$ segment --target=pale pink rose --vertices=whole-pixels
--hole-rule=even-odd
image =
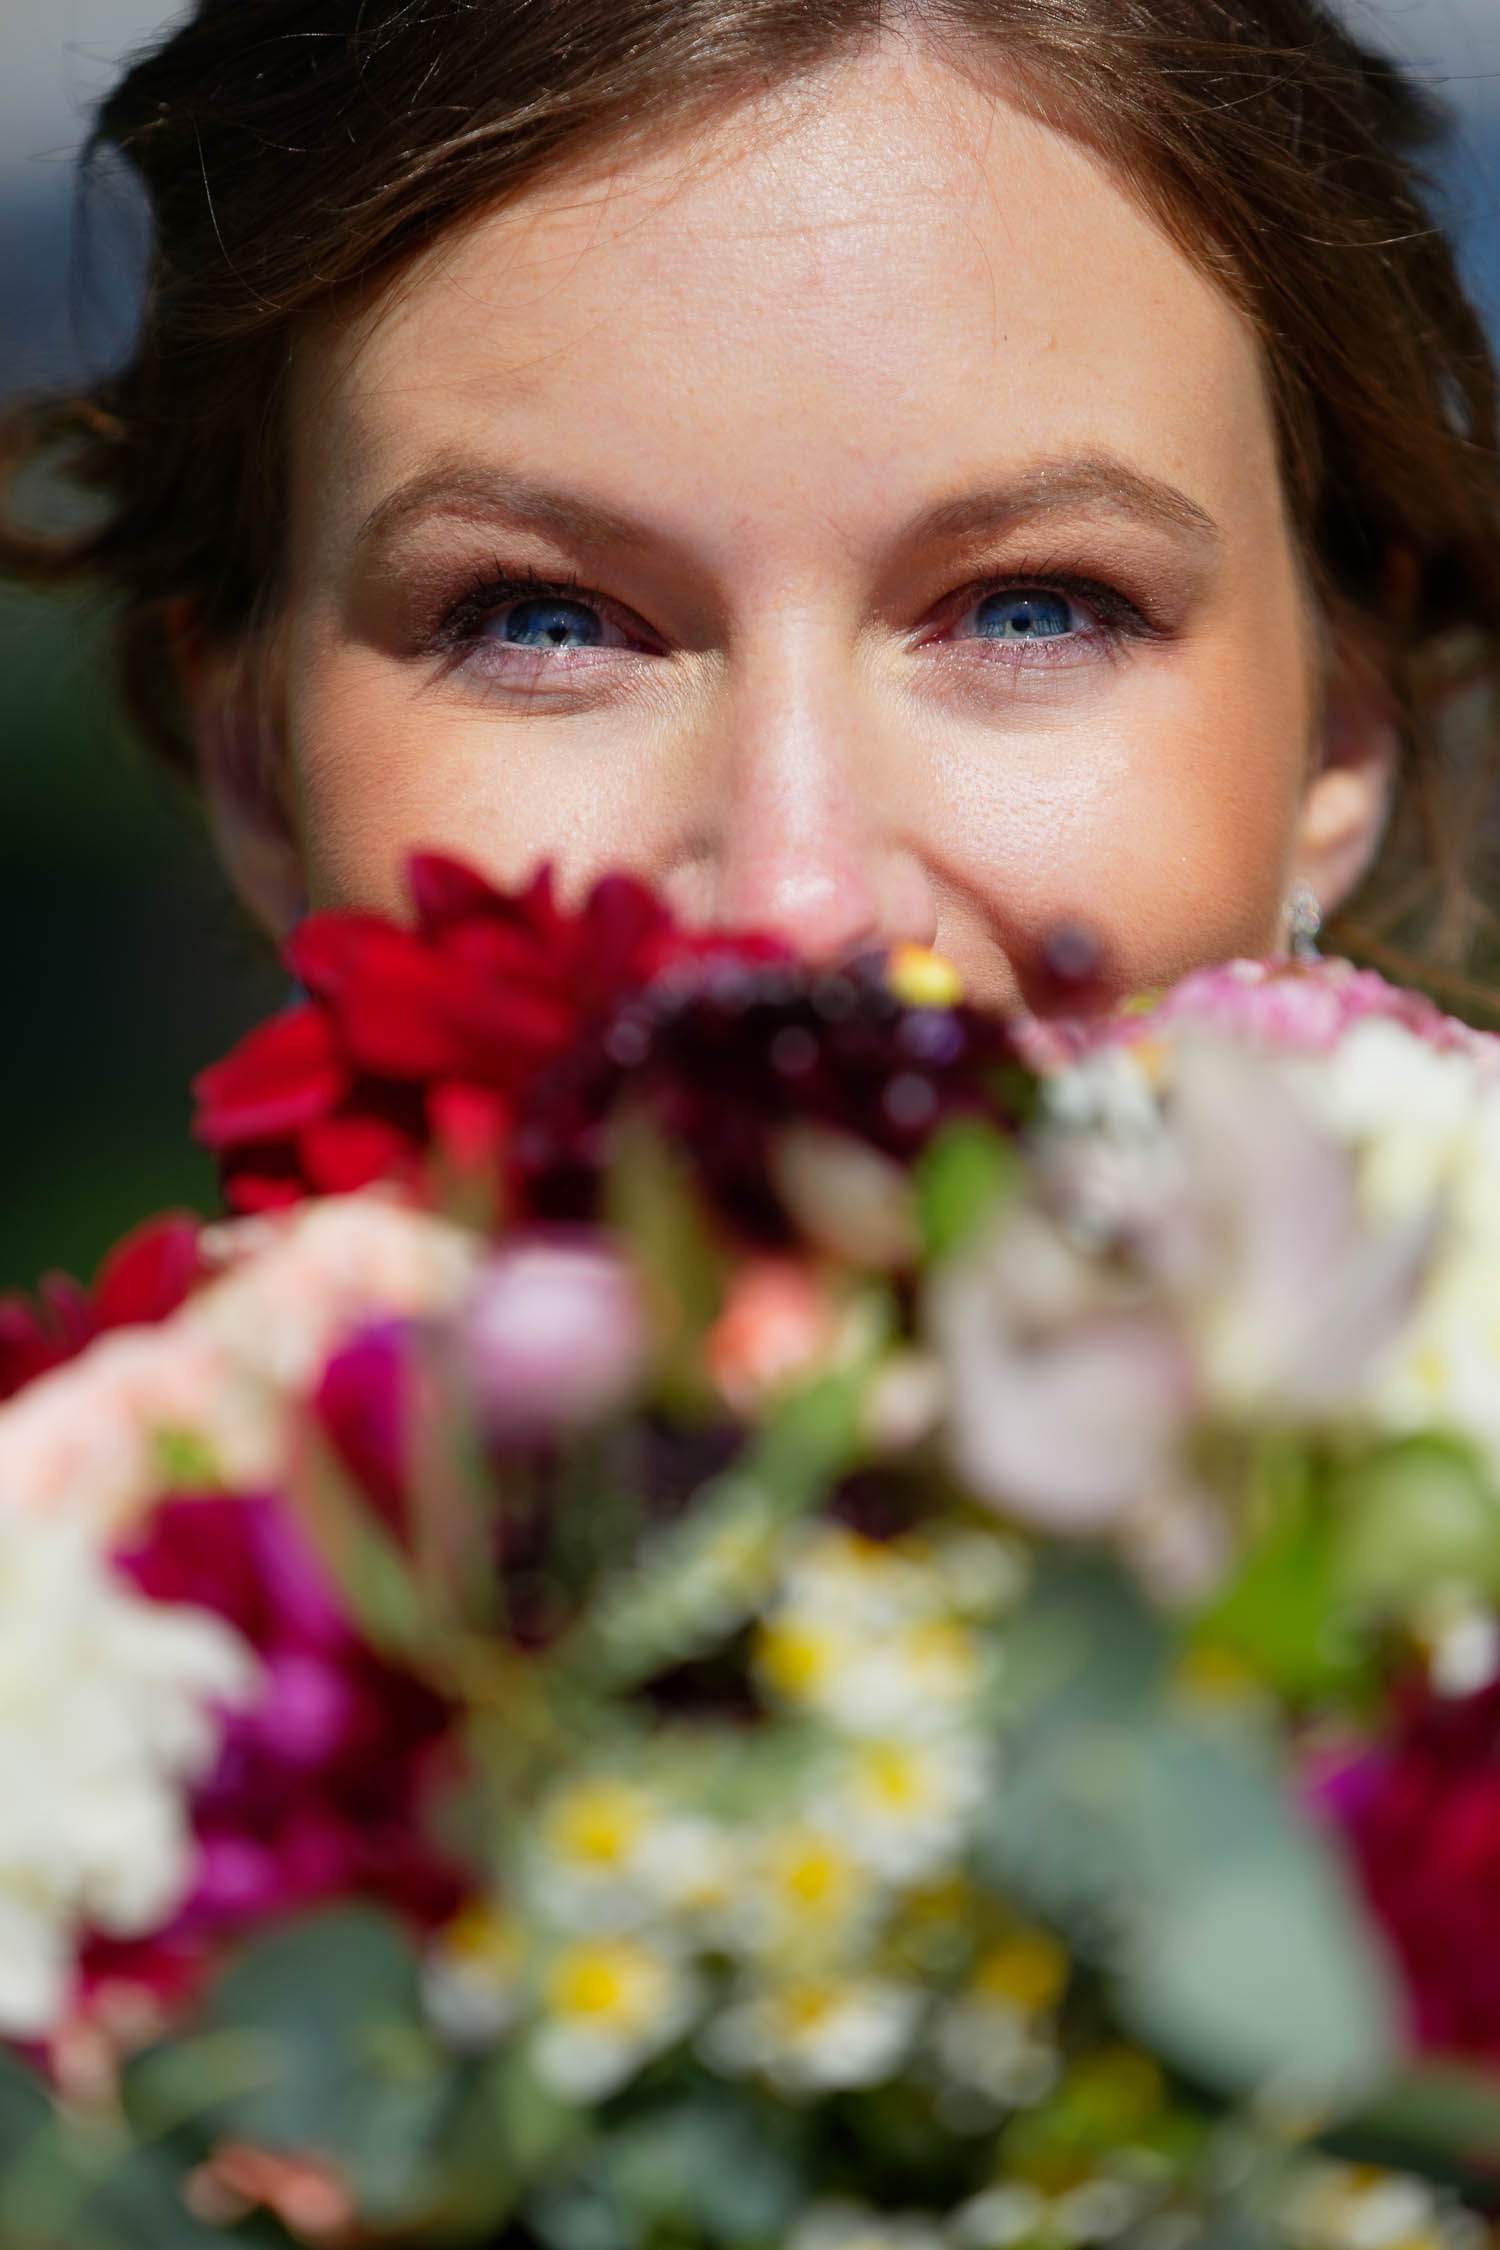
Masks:
[[[481,1254],[481,1244],[462,1230],[375,1196],[352,1196],[303,1207],[285,1218],[214,1230],[213,1254],[227,1269],[163,1324],[108,1333],[71,1362],[30,1384],[0,1410],[0,1505],[90,1511],[112,1524],[125,1522],[169,1484],[164,1442],[187,1438],[204,1457],[206,1475],[227,1489],[251,1490],[277,1481],[285,1465],[287,1413],[349,1330],[375,1319],[444,1313],[461,1301]]]
[[[248,1222],[245,1251],[241,1254],[233,1226],[215,1232],[213,1254],[230,1260],[225,1276],[192,1299],[177,1318],[219,1341],[244,1372],[283,1393],[304,1391],[315,1379],[337,1342],[354,1328],[376,1319],[432,1316],[449,1312],[465,1297],[484,1247],[472,1233],[378,1195],[357,1194],[299,1206],[283,1217]]]
[[[106,1335],[73,1361],[29,1385],[0,1411],[0,1505],[94,1513],[103,1521],[122,1522],[147,1502],[162,1483],[160,1437],[167,1432],[205,1432],[233,1377],[225,1353],[212,1336],[184,1332],[173,1322],[155,1328],[123,1330]]]

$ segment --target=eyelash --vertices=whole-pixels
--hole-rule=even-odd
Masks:
[[[958,645],[981,650],[986,661],[1035,663],[1053,661],[1085,639],[1100,642],[1111,657],[1127,642],[1160,639],[1162,631],[1118,588],[1073,572],[1026,568],[963,589],[964,606],[956,615],[998,593],[1059,593],[1097,612],[1100,622],[1097,632],[1007,643],[978,641]],[[485,647],[505,645],[486,641],[482,627],[496,611],[516,602],[531,599],[576,601],[610,615],[615,606],[585,586],[575,573],[546,577],[531,569],[507,570],[495,563],[491,574],[477,580],[443,611],[430,645],[456,669]],[[509,669],[519,660],[548,658],[548,651],[506,648]],[[559,650],[551,656],[566,663],[580,652]],[[1020,658],[1000,652],[1019,648],[1026,652]]]

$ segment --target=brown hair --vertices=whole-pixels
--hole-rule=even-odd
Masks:
[[[170,607],[187,596],[207,638],[232,643],[275,603],[282,544],[281,388],[298,319],[390,273],[475,208],[502,202],[545,171],[625,137],[657,133],[811,70],[892,28],[910,27],[1006,71],[1007,83],[1099,146],[1199,264],[1244,308],[1262,337],[1276,405],[1291,515],[1326,614],[1360,618],[1377,637],[1405,736],[1397,815],[1354,942],[1378,959],[1395,938],[1457,961],[1477,928],[1472,852],[1500,761],[1500,469],[1494,360],[1434,212],[1425,160],[1442,133],[1442,113],[1408,77],[1341,27],[1319,0],[301,0],[201,0],[190,20],[138,60],[103,106],[89,154],[117,151],[145,185],[155,232],[144,314],[129,363],[87,393],[23,403],[0,427],[0,481],[47,461],[96,497],[95,518],[65,537],[0,522],[0,570],[33,582],[96,581],[119,596],[118,640],[129,705],[141,727],[182,767],[192,761],[167,638]]]

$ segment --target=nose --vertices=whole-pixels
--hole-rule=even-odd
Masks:
[[[719,708],[715,745],[697,764],[709,795],[692,861],[678,870],[678,903],[692,918],[723,927],[759,929],[779,937],[802,959],[821,966],[897,943],[934,944],[937,919],[933,887],[914,843],[904,832],[896,761],[888,755],[850,668],[827,651],[785,650],[758,670],[748,665]]]

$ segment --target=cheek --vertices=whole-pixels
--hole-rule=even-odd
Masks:
[[[944,741],[924,816],[931,856],[963,902],[957,951],[973,955],[1004,953],[1023,986],[1047,936],[1062,921],[1084,922],[1104,944],[1108,984],[1118,992],[1147,988],[1209,961],[1269,951],[1277,942],[1307,768],[1312,711],[1301,667],[1288,665],[1275,679],[1230,651],[1207,651],[1189,663],[1179,657],[1135,659],[1080,696],[1075,710],[1006,737]]]
[[[467,858],[503,885],[524,882],[544,857],[555,862],[566,890],[597,868],[628,859],[638,866],[654,806],[644,801],[639,782],[642,757],[631,753],[631,729],[621,728],[621,755],[607,764],[571,752],[565,737],[538,749],[534,723],[498,724],[492,713],[443,706],[393,678],[390,667],[353,649],[308,653],[294,669],[289,718],[300,849],[312,906],[358,906],[400,915],[406,908],[405,862],[412,849],[437,849]]]

